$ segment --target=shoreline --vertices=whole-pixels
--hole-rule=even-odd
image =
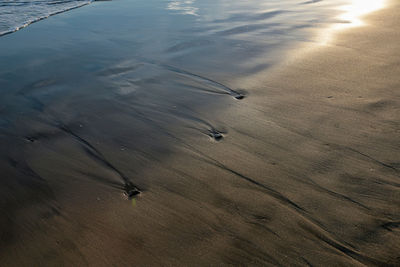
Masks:
[[[7,32],[0,33],[0,37],[1,37],[14,33],[23,29],[33,24],[38,22],[49,18],[53,16],[79,8],[86,6],[96,1],[110,1],[108,0],[92,0],[91,2],[85,3],[78,6],[73,7],[65,9],[66,10],[59,11],[46,16],[40,17],[31,21],[27,22],[23,25],[16,28],[15,29],[6,31]]]
[[[239,101],[219,88],[209,91],[216,99],[205,107],[210,95],[198,94],[199,80],[205,84],[203,76],[192,77],[189,81],[184,76],[192,73],[173,70],[167,73],[178,82],[170,84],[167,79],[154,81],[153,76],[148,76],[156,96],[142,91],[136,99],[126,93],[106,95],[109,89],[100,87],[106,80],[135,69],[142,73],[160,73],[161,78],[166,76],[165,66],[138,61],[93,71],[89,76],[82,75],[64,85],[54,76],[34,83],[18,92],[32,109],[28,112],[35,120],[27,121],[24,114],[15,117],[20,124],[15,131],[3,132],[0,166],[5,176],[15,178],[5,182],[1,192],[5,200],[0,206],[6,215],[0,221],[3,230],[0,246],[1,266],[20,265],[122,266],[127,264],[143,266],[174,265],[178,266],[231,265],[273,266],[280,265],[341,265],[345,266],[382,265],[395,266],[399,264],[400,164],[400,115],[399,70],[400,53],[397,48],[399,23],[396,19],[400,6],[393,1],[387,7],[368,16],[369,26],[339,32],[330,46],[321,47],[300,58],[293,58],[275,68],[239,81],[233,79],[231,83],[247,89],[250,95]],[[126,199],[121,188],[121,178],[127,178],[144,191],[133,202]],[[52,95],[53,91],[69,88],[81,83],[85,85],[86,92],[74,91],[61,97]],[[176,87],[179,92],[172,95],[157,84]],[[99,77],[93,85],[84,83],[91,76]],[[120,87],[129,91],[136,81],[132,82],[128,88],[121,82]],[[216,131],[223,138],[215,138]]]

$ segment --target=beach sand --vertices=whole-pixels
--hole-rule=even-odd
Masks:
[[[20,93],[34,108],[30,114],[21,114],[14,119],[19,122],[17,130],[2,133],[0,166],[4,179],[2,183],[0,261],[1,266],[220,266],[228,265],[251,266],[400,266],[400,53],[398,46],[400,39],[399,3],[391,1],[387,8],[364,17],[368,25],[336,32],[327,45],[314,44],[298,50],[284,62],[275,68],[235,82],[245,89],[246,98],[238,100],[230,89],[205,78],[173,68],[168,69],[178,77],[190,75],[192,82],[183,81],[177,88],[193,88],[193,94],[172,96],[156,87],[150,96],[145,92],[133,99],[126,97],[103,98],[96,85],[90,85],[88,91],[51,100],[50,105],[31,96],[37,87],[52,86],[52,79],[33,84]],[[127,70],[127,66],[117,66],[96,74],[100,77],[111,77]],[[197,95],[198,80],[211,83],[215,90],[206,94]],[[142,192],[131,200],[123,194],[129,181]],[[154,62],[147,62],[144,67],[154,72],[163,66]],[[95,89],[97,97],[90,95]]]

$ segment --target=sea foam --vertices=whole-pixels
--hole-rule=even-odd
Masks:
[[[14,32],[29,25],[30,24],[48,17],[52,15],[67,11],[88,4],[94,0],[0,0],[0,36],[3,35]]]

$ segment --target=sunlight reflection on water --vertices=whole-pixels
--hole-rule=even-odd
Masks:
[[[172,1],[168,3],[167,10],[171,10],[176,11],[180,14],[185,15],[189,15],[198,16],[197,12],[198,10],[198,8],[193,6],[193,5],[195,2],[195,0],[187,0],[181,1],[183,0],[179,1]]]

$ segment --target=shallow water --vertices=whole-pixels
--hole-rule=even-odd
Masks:
[[[10,36],[3,36],[0,40],[1,51],[0,74],[4,76],[8,72],[34,63],[40,65],[33,76],[40,77],[39,71],[40,67],[46,68],[45,72],[49,72],[48,61],[60,59],[66,64],[72,64],[66,74],[64,70],[62,74],[77,77],[118,65],[130,65],[129,61],[169,63],[183,69],[214,78],[228,80],[237,75],[245,76],[266,69],[280,60],[288,50],[295,47],[300,43],[316,41],[315,29],[325,27],[335,22],[342,24],[347,21],[339,21],[335,18],[340,12],[337,8],[343,3],[336,1],[261,1],[257,0],[242,2],[222,1],[162,1],[158,0],[136,1],[97,2],[92,5],[64,13],[40,22]],[[5,8],[1,10],[12,18],[0,16],[2,21],[9,23],[24,19],[26,5],[14,7],[9,13]],[[35,18],[54,12],[48,10],[49,1],[40,1],[34,9],[29,8]],[[76,5],[79,1],[72,1],[60,5]],[[57,72],[60,66],[55,66],[50,72]],[[119,79],[119,83],[126,83],[126,78]],[[1,81],[9,82],[10,80],[2,78]],[[115,80],[107,81],[114,84]],[[30,5],[36,2],[29,1]]]
[[[216,127],[212,118],[197,114],[196,109],[212,110],[214,106],[222,106],[241,99],[251,92],[237,85],[239,80],[264,71],[280,62],[288,52],[301,45],[318,41],[316,31],[334,23],[347,23],[336,19],[340,4],[336,1],[263,1],[255,0],[243,2],[205,0],[201,1],[129,1],[98,2],[54,16],[9,35],[0,37],[0,86],[2,94],[1,131],[8,136],[31,135],[36,129],[24,125],[25,120],[41,122],[60,130],[56,122],[82,124],[76,120],[93,120],[102,109],[113,113],[112,106],[132,106],[145,117],[169,125],[182,121],[197,129],[200,135],[213,135]]]
[[[258,0],[246,1],[164,1],[158,0],[140,1],[127,0],[121,1],[94,2],[90,5],[50,17],[12,34],[0,37],[0,86],[3,96],[1,101],[4,106],[2,120],[6,121],[17,115],[14,111],[35,108],[39,99],[44,108],[68,95],[77,97],[83,94],[89,97],[110,97],[135,98],[144,93],[148,99],[141,104],[149,104],[165,94],[165,99],[157,102],[158,107],[169,106],[169,102],[196,101],[206,97],[205,103],[210,104],[225,95],[242,98],[246,93],[246,88],[238,88],[236,81],[267,70],[284,59],[286,55],[300,46],[320,42],[318,32],[333,25],[347,25],[350,21],[337,19],[343,12],[340,8],[349,1],[262,1]],[[49,1],[37,2],[37,8],[32,10],[32,14],[49,13],[48,7]],[[14,6],[11,15],[16,18],[27,6],[26,2],[21,6]],[[77,0],[59,5],[75,5]]]

